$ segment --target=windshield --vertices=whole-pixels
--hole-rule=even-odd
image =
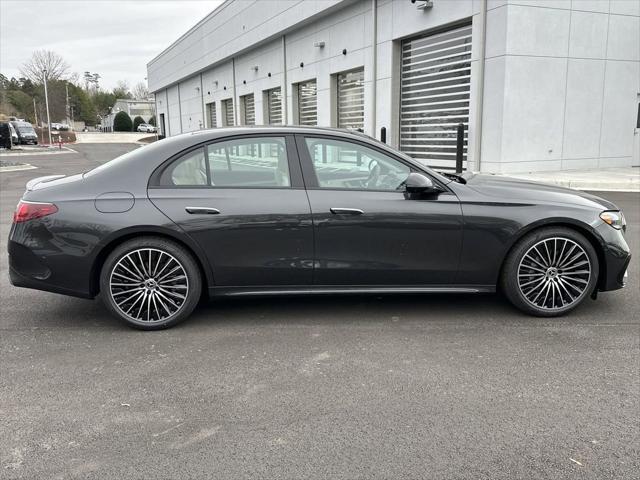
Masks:
[[[32,127],[26,126],[18,126],[17,128],[20,133],[35,133],[34,129]]]

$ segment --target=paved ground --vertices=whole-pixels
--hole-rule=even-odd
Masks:
[[[496,296],[410,297],[240,300],[219,302],[201,307],[189,321],[169,331],[147,333],[131,330],[110,318],[101,303],[10,287],[6,273],[5,240],[0,245],[0,478],[35,479],[345,478],[486,479],[638,479],[640,470],[639,401],[640,304],[638,260],[632,264],[628,289],[603,295],[562,320],[540,320],[521,315]],[[38,170],[0,174],[1,237],[6,238],[11,212],[30,176],[85,170],[133,145],[76,145],[80,153],[28,159]],[[630,224],[628,239],[638,258],[640,242],[640,203],[638,194],[604,194],[624,208]]]

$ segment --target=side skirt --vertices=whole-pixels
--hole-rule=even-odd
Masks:
[[[495,285],[451,286],[294,286],[285,285],[278,287],[263,287],[259,286],[253,287],[214,287],[209,289],[210,297],[223,296],[231,297],[248,296],[308,295],[353,294],[426,294],[449,293],[492,293],[496,291]]]

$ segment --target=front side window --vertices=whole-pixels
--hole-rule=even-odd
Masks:
[[[163,172],[160,178],[160,185],[167,186],[206,186],[208,183],[208,178],[206,168],[204,151],[203,147],[183,155],[168,166]]]
[[[370,148],[354,143],[331,139],[307,137],[306,143],[320,188],[335,189],[380,190],[388,190],[392,191],[403,190],[405,181],[411,171],[410,167],[395,159]]]
[[[257,188],[290,187],[290,179],[285,137],[252,137],[218,142],[208,146],[207,153],[210,175],[210,185],[216,187],[253,187]]]

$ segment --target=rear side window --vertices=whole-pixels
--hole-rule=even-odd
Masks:
[[[208,146],[207,153],[210,175],[210,185],[214,187],[243,187],[266,188],[281,188],[290,186],[290,177],[285,137],[249,137],[219,142]]]
[[[291,187],[285,137],[247,137],[218,142],[186,153],[175,160],[162,172],[159,182],[160,186],[168,186],[260,188],[276,188]]]
[[[163,172],[160,178],[160,185],[165,186],[208,186],[208,177],[205,160],[204,149],[200,148],[184,154],[169,165]]]

